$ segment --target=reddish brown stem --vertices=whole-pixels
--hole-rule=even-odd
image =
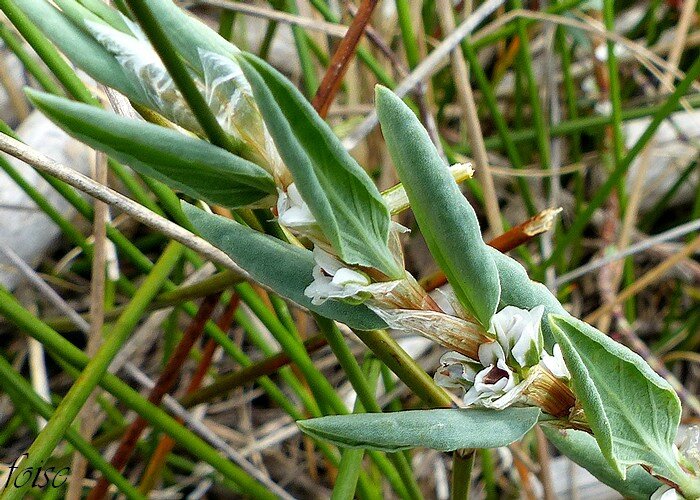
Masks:
[[[163,397],[174,387],[180,371],[192,348],[203,332],[204,326],[212,314],[219,300],[220,293],[205,297],[197,313],[186,329],[172,356],[167,362],[156,383],[149,394],[148,401],[153,404],[158,405],[162,402]],[[124,435],[114,456],[111,461],[111,465],[120,472],[128,461],[141,435],[149,423],[139,415],[129,427]],[[103,475],[88,495],[88,500],[101,500],[105,498],[109,486],[109,482]]]
[[[170,436],[164,435],[160,439],[159,443],[150,460],[143,475],[139,490],[146,495],[153,487],[158,477],[167,457],[174,447],[176,443]],[[215,351],[218,344],[213,339],[209,339],[204,347],[201,358],[198,365],[186,390],[186,395],[194,393],[198,390],[201,385],[212,362]],[[234,295],[230,301],[229,304],[218,320],[217,324],[221,330],[225,332],[229,330],[233,322],[235,312],[238,307],[240,300],[238,296]],[[178,422],[183,422],[179,418]]]
[[[363,0],[354,19],[331,59],[330,63],[317,92],[312,101],[313,106],[321,117],[325,118],[332,102],[341,84],[343,78],[348,68],[348,64],[355,53],[358,44],[378,0]]]

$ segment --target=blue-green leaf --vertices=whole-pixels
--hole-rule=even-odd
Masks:
[[[81,141],[104,152],[119,161],[127,164],[142,174],[158,179],[172,188],[199,199],[229,207],[239,207],[262,203],[266,197],[269,206],[274,199],[275,185],[271,175],[261,168],[205,141],[190,137],[172,130],[145,122],[125,118],[94,107],[28,89],[27,94],[36,107],[67,132]]]
[[[472,311],[481,324],[487,327],[499,303],[500,287],[497,268],[486,245],[483,241],[477,219],[473,209],[461,192],[423,127],[414,114],[396,95],[384,87],[378,86],[376,96],[377,111],[383,134],[393,161],[407,194],[414,214],[432,255],[445,273],[459,300],[468,310]]]
[[[57,9],[45,0],[24,0],[16,4],[42,32],[49,39],[76,65],[92,77],[104,84],[119,91],[134,101],[144,105],[148,103],[148,99],[141,88],[126,74],[117,60],[101,45],[85,32],[69,20]]]
[[[285,164],[291,173],[299,192],[318,222],[324,234],[340,257],[347,263],[377,268],[389,277],[400,278],[403,274],[388,248],[389,212],[380,193],[367,174],[345,150],[339,140],[292,83],[263,60],[249,54],[240,54],[238,59],[244,73],[251,85],[254,95],[269,131]]]
[[[584,431],[568,430],[562,430],[544,425],[542,428],[550,442],[560,451],[576,463],[587,470],[602,482],[621,493],[624,497],[639,500],[647,500],[662,484],[645,471],[641,466],[633,466],[628,470],[626,479],[621,479],[616,471],[612,469],[602,453],[594,437]]]
[[[330,319],[339,321],[359,330],[369,330],[387,327],[385,323],[364,305],[352,305],[338,301],[328,301],[320,305],[314,305],[304,293],[304,289],[313,281],[312,271],[315,264],[311,251],[285,243],[280,240],[253,230],[229,219],[211,214],[183,202],[183,210],[193,225],[205,239],[226,253],[256,281],[264,285],[297,304]]]
[[[419,447],[429,448],[441,451],[451,451],[463,448],[492,448],[504,446],[518,440],[536,424],[540,415],[540,410],[536,408],[508,408],[503,410],[477,409],[441,409],[405,411],[389,413],[370,413],[323,417],[296,422],[302,431],[314,437],[327,440],[341,447],[373,449],[390,452]]]
[[[555,337],[561,348],[566,364],[572,375],[572,388],[582,407],[603,455],[614,470],[624,479],[628,467],[638,464],[650,467],[654,473],[681,483],[685,475],[675,459],[673,445],[680,419],[681,407],[678,397],[669,384],[651,369],[641,357],[584,322],[569,316],[550,315],[549,319]]]

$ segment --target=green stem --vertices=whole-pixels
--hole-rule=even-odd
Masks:
[[[340,463],[338,469],[338,473],[331,497],[332,500],[353,500],[360,472],[362,468],[362,459],[364,455],[364,449],[345,449],[342,453]],[[365,362],[366,372],[366,378],[364,373],[360,370],[363,381],[370,390],[376,390],[376,386],[379,378],[380,364],[375,358],[370,358]],[[366,409],[358,395],[355,405],[353,413],[364,413]]]
[[[0,430],[0,447],[3,447],[8,440],[12,438],[17,430],[22,426],[23,422],[23,418],[18,414],[14,414],[3,426],[2,430]]]
[[[419,63],[420,57],[420,52],[410,16],[410,3],[406,0],[396,0],[396,6],[403,43],[407,61],[411,70]]]
[[[483,480],[485,487],[487,500],[498,500],[498,496],[495,475],[495,470],[492,453],[490,449],[481,449],[482,471]]]
[[[611,115],[596,115],[563,121],[550,127],[550,137],[560,137],[583,132],[591,133],[603,127],[609,126],[612,121]],[[665,103],[627,109],[622,111],[622,120],[627,121],[654,115],[664,108]],[[534,140],[536,132],[532,129],[512,131],[510,140],[517,144]],[[504,142],[500,136],[492,136],[485,139],[485,144],[489,149],[504,148]],[[692,94],[685,98],[691,108],[700,107],[700,95]],[[669,111],[673,112],[682,109],[678,102]],[[460,148],[460,152],[466,154],[470,153],[470,147]]]
[[[357,46],[357,58],[366,65],[375,76],[379,83],[393,89],[397,84],[390,74],[385,71],[382,66],[364,46]],[[325,21],[333,23],[339,23],[340,19],[334,14],[323,0],[309,0],[313,6],[323,17]]]
[[[293,25],[292,32],[297,48],[305,92],[307,97],[311,97],[315,94],[319,84],[317,74],[310,56],[309,42],[303,29],[299,26]],[[299,13],[296,0],[284,0],[284,10],[291,14],[298,15]]]
[[[511,23],[488,34],[474,42],[474,49],[477,50],[497,42],[513,35],[517,32],[518,26]],[[547,8],[544,12],[551,14],[558,14],[577,7],[580,4],[585,0],[567,0],[565,1],[559,2]],[[526,27],[540,21],[536,19],[528,19],[524,21]]]
[[[687,72],[685,77],[677,86],[673,93],[654,115],[650,123],[636,142],[609,176],[604,184],[595,192],[594,196],[584,211],[579,212],[570,229],[558,243],[553,253],[545,264],[545,266],[558,261],[569,244],[579,239],[596,209],[601,206],[626,173],[628,169],[636,157],[643,149],[658,129],[661,124],[676,107],[681,99],[688,91],[691,85],[700,75],[700,58],[697,58]]]
[[[170,436],[181,446],[211,466],[229,480],[235,483],[250,495],[256,498],[276,498],[241,469],[229,461],[222,458],[218,451],[214,449],[162,410],[149,402],[138,393],[115,376],[105,372],[99,384],[128,408],[133,410],[147,420],[157,430],[164,432]],[[0,313],[26,333],[40,342],[51,355],[55,357],[69,373],[84,368],[92,361],[89,357],[22,307],[10,293],[0,286]]]
[[[66,431],[65,436],[68,442],[87,459],[90,464],[105,475],[128,499],[145,499],[131,483],[115,470],[102,456],[100,452],[96,449],[75,430],[69,426]],[[21,400],[29,404],[35,412],[47,420],[52,418],[54,411],[50,404],[41,398],[24,378],[12,368],[11,364],[2,356],[0,356],[0,383],[13,400]]]
[[[420,398],[428,405],[434,407],[452,407],[452,400],[444,390],[436,385],[434,381],[398,344],[385,330],[376,330],[368,331],[354,330],[355,334],[365,343],[380,360],[385,364]]]
[[[465,452],[464,450],[458,450],[453,453],[453,464],[451,484],[451,500],[468,500],[471,483],[471,474],[476,454],[474,450],[469,450]]]
[[[281,345],[283,350],[289,355],[291,360],[297,365],[309,384],[312,392],[318,401],[326,403],[332,411],[338,414],[348,413],[346,407],[329,382],[314,365],[302,343],[289,332],[275,315],[264,303],[249,284],[243,283],[236,286],[236,291],[242,299]]]
[[[81,101],[99,105],[99,101],[93,96],[71,67],[41,32],[17,6],[10,0],[0,0],[0,8],[10,21],[49,68],[63,86],[72,96]]]
[[[182,246],[178,243],[172,242],[167,248],[139,289],[128,307],[117,322],[103,344],[68,392],[45,427],[39,434],[27,452],[29,456],[24,463],[26,468],[41,466],[51,454],[104,374],[112,361],[139,321],[147,305],[155,296],[182,255]],[[19,500],[31,485],[27,484],[20,488],[7,488],[1,498],[5,500]]]
[[[526,25],[523,18],[518,18],[516,22],[517,23],[518,35],[520,42],[520,49],[519,54],[524,67],[527,84],[527,88],[530,99],[530,104],[535,127],[536,140],[540,155],[541,168],[550,169],[550,143],[549,136],[539,97],[539,87],[533,69],[533,64]],[[517,9],[522,8],[522,0],[513,0],[513,6]]]
[[[225,40],[230,41],[232,36],[232,32],[235,18],[237,12],[224,9],[220,15],[219,24],[219,28],[218,32]]]
[[[622,120],[621,109],[621,90],[617,60],[617,57],[614,50],[616,46],[615,42],[611,40],[607,40],[607,62],[609,77],[609,94],[612,109],[611,112],[611,121],[613,141],[613,150],[615,165],[617,169],[622,159],[624,152],[624,142],[621,125]],[[608,31],[614,32],[614,25],[615,17],[613,0],[604,0],[604,11],[603,13],[605,26]]]
[[[377,402],[374,393],[375,389],[366,377],[344,339],[342,334],[333,321],[315,314],[313,315],[321,331],[327,339],[328,343],[344,371],[365,411],[377,413],[381,413],[382,409]],[[392,453],[387,456],[401,477],[401,481],[409,498],[416,499],[422,498],[419,487],[406,456],[402,453]]]
[[[276,339],[293,362],[297,365],[309,384],[312,392],[321,406],[327,409],[328,413],[347,414],[348,410],[329,382],[314,364],[300,340],[290,333],[276,316],[264,303],[249,284],[243,283],[236,286],[236,291],[242,299]],[[368,454],[387,478],[398,493],[406,490],[397,472],[382,454],[371,450]]]
[[[18,57],[26,71],[34,77],[42,88],[48,92],[58,95],[63,95],[63,90],[54,80],[25,49],[21,42],[8,27],[3,24],[0,27],[0,37],[8,48]]]
[[[488,108],[504,147],[513,167],[517,169],[524,169],[524,164],[512,138],[512,134],[499,107],[494,91],[482,67],[478,60],[476,52],[468,38],[464,38],[461,45],[463,53],[470,66],[470,70],[475,79],[482,93],[483,98]],[[523,177],[517,177],[517,182],[524,202],[530,215],[534,215],[537,211],[529,186]]]

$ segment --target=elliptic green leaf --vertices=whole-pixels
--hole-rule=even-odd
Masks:
[[[536,424],[540,415],[540,410],[536,408],[511,408],[502,410],[478,409],[439,409],[404,411],[389,413],[371,413],[321,417],[297,422],[302,431],[314,437],[327,440],[341,447],[373,449],[390,452],[419,447],[429,448],[441,451],[451,451],[463,448],[492,448],[504,446],[518,440]]]
[[[584,322],[569,316],[550,315],[549,319],[556,341],[560,344],[566,364],[572,375],[572,387],[582,407],[603,455],[615,471],[624,479],[628,467],[638,464],[649,466],[655,473],[679,482],[685,477],[674,456],[673,445],[680,419],[681,407],[678,397],[669,384],[651,369],[641,357]]]
[[[130,78],[126,75],[122,67],[114,57],[101,45],[67,18],[57,9],[45,0],[23,0],[16,4],[42,32],[53,43],[77,66],[99,82],[117,90],[136,102],[146,105],[148,101],[142,89]]]
[[[487,246],[483,241],[474,210],[460,191],[447,166],[440,157],[424,128],[411,110],[392,91],[377,85],[376,100],[377,111],[383,134],[395,166],[408,196],[414,214],[432,255],[445,273],[459,300],[486,328],[499,303],[500,287],[497,268]]]
[[[266,197],[268,206],[272,203],[275,187],[273,178],[260,167],[209,143],[160,126],[119,116],[94,107],[28,89],[27,94],[38,109],[74,137],[124,163],[145,175],[156,178],[169,186],[190,196],[212,203],[230,207],[240,207],[254,204],[259,205]]]
[[[359,330],[369,330],[387,327],[384,322],[364,305],[352,305],[339,301],[328,301],[320,305],[314,305],[304,293],[304,289],[313,281],[312,271],[315,264],[312,253],[308,250],[285,243],[280,240],[256,231],[229,219],[211,214],[183,202],[183,210],[193,225],[205,239],[226,253],[242,268],[248,272],[253,279],[299,305],[328,318],[339,321]]]
[[[647,500],[662,484],[645,471],[641,466],[633,466],[628,470],[626,479],[621,479],[616,471],[612,469],[602,453],[594,437],[585,432],[573,430],[562,430],[544,425],[542,427],[549,441],[560,451],[576,463],[587,470],[603,483],[615,489],[626,498],[641,500]]]
[[[344,262],[377,268],[391,278],[400,278],[403,274],[388,248],[389,212],[380,193],[367,174],[346,151],[339,140],[292,83],[263,60],[249,54],[241,54],[237,57],[244,73],[252,87],[254,95],[269,131],[285,164],[291,173],[299,192],[318,222],[324,234]]]

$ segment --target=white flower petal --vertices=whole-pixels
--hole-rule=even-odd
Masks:
[[[334,275],[332,281],[333,284],[339,286],[346,286],[352,284],[363,286],[369,285],[371,282],[370,278],[366,275],[360,272],[347,268],[340,268]]]
[[[313,252],[313,256],[316,263],[326,274],[333,276],[341,269],[344,267],[342,262],[329,253],[325,251],[318,246],[314,246]]]
[[[278,199],[277,204],[278,218],[278,222],[285,227],[301,230],[311,228],[317,226],[317,222],[306,203],[304,202],[294,184],[290,184],[286,192],[278,189]]]
[[[684,437],[679,446],[679,452],[694,470],[695,474],[700,474],[700,426],[694,425],[688,428]]]
[[[482,398],[482,395],[473,387],[467,391],[463,397],[463,401],[465,405],[470,406],[474,404]]]
[[[545,309],[543,305],[538,305],[529,311],[529,313],[532,324],[539,325],[541,322]]]
[[[506,408],[519,401],[519,400],[528,384],[527,380],[522,382],[505,392],[502,396],[496,399],[492,399],[488,401],[484,401],[484,406],[490,408],[501,410]]]
[[[561,349],[559,345],[555,344],[553,348],[553,355],[549,355],[546,351],[542,352],[541,364],[551,372],[556,378],[570,379],[571,377],[570,373],[564,361]]]
[[[505,354],[503,349],[501,345],[497,342],[492,342],[486,343],[480,345],[478,350],[479,360],[483,366],[489,366],[495,364],[500,359],[505,361]]]
[[[677,493],[677,491],[669,486],[665,485],[659,488],[651,495],[650,500],[683,500],[683,497]]]
[[[490,331],[496,334],[497,339],[507,357],[511,354],[516,363],[522,368],[536,364],[539,360],[539,356],[542,350],[542,339],[540,331],[540,323],[544,310],[544,306],[538,306],[529,311],[512,306],[507,306],[493,316]]]

